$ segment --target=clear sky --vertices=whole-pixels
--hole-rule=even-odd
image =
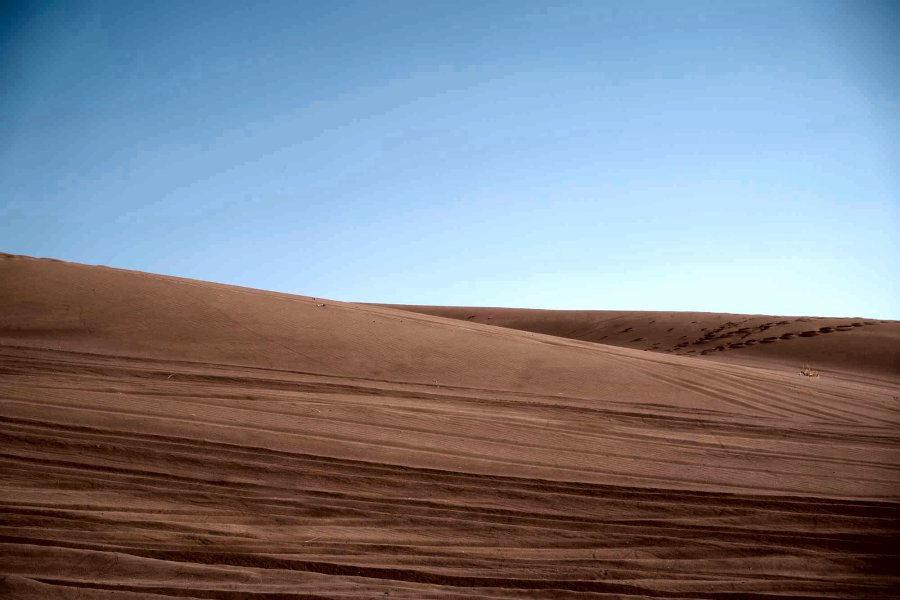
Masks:
[[[190,277],[349,301],[600,309],[679,310],[900,318],[900,35],[900,2],[814,1],[444,2],[70,1],[5,3],[0,20],[0,251]]]

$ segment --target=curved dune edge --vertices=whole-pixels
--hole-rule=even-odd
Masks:
[[[682,356],[705,357],[753,366],[780,367],[795,371],[803,365],[813,365],[817,369],[852,375],[897,380],[900,376],[900,322],[877,319],[755,315],[691,312],[543,310],[506,308],[385,305],[412,312],[614,346]]]
[[[0,596],[12,598],[786,598],[895,598],[900,472],[900,381],[891,369],[859,369],[857,378],[809,378],[778,368],[726,363],[462,321],[385,307],[344,303],[133,272],[5,255],[0,264],[0,429],[2,452]],[[892,326],[880,324],[810,337],[841,340]],[[744,354],[752,347],[717,354]]]

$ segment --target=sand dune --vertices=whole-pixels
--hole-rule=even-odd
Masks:
[[[843,375],[864,373],[864,377],[895,378],[900,370],[900,322],[875,319],[756,315],[692,312],[612,311],[565,311],[503,308],[392,305],[407,311],[615,346],[679,355],[703,357],[737,363],[795,370],[805,365]]]
[[[0,259],[0,397],[2,540],[0,596],[14,598],[757,598],[886,598],[898,596],[896,539],[900,530],[900,376],[897,365],[897,324],[860,319],[810,319],[678,313],[560,313],[351,304],[113,269],[4,255]],[[812,352],[822,377],[801,377],[796,362]]]

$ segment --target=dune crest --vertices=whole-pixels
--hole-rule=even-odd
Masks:
[[[878,319],[756,315],[692,312],[545,310],[533,309],[398,305],[383,305],[413,312],[615,346],[683,356],[705,357],[748,365],[795,369],[806,363],[843,374],[896,378],[900,368],[900,322]]]

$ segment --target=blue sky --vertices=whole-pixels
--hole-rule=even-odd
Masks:
[[[892,2],[641,2],[107,2],[31,2],[6,4],[0,29],[0,250],[352,301],[598,309],[679,310],[900,318],[900,41],[900,8]]]

